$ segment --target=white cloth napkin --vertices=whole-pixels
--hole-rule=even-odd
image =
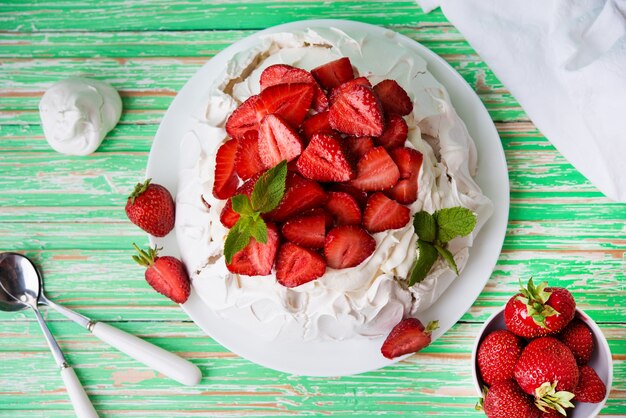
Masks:
[[[570,163],[574,166],[608,197],[617,201],[626,202],[626,0],[416,0],[426,12],[440,5],[443,13],[459,30],[519,102],[533,122]]]

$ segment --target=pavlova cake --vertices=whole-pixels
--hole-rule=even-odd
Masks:
[[[219,78],[211,80],[204,112],[181,143],[182,160],[176,206],[176,232],[183,260],[202,299],[216,314],[234,321],[251,333],[266,339],[307,340],[335,340],[386,336],[404,319],[416,317],[436,301],[466,265],[474,238],[492,213],[491,204],[473,179],[477,163],[476,146],[453,108],[445,88],[429,73],[424,60],[402,47],[394,37],[352,36],[334,28],[316,28],[305,31],[262,36],[254,48],[235,54]]]

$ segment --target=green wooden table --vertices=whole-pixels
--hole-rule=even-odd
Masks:
[[[470,351],[480,324],[517,289],[518,278],[544,280],[569,287],[584,310],[600,323],[614,353],[614,386],[602,416],[626,416],[626,312],[625,299],[626,205],[610,202],[570,165],[538,131],[515,100],[453,26],[438,11],[426,15],[411,1],[374,2],[364,1],[316,2],[310,1],[226,1],[203,4],[190,0],[176,4],[173,0],[145,1],[69,2],[3,0],[0,4],[0,251],[22,251],[42,265],[50,297],[76,310],[135,334],[190,359],[202,369],[205,378],[196,388],[181,387],[112,349],[52,311],[47,313],[51,328],[102,416],[170,417],[185,416],[437,415],[454,417],[482,416],[472,410],[476,399],[471,379]],[[511,190],[510,220],[502,254],[486,288],[463,319],[432,346],[397,365],[362,375],[338,378],[294,377],[260,367],[234,355],[207,336],[176,305],[151,290],[130,258],[132,242],[146,243],[146,236],[126,219],[123,208],[127,194],[143,176],[151,144],[161,118],[179,89],[208,59],[232,43],[268,26],[309,18],[340,18],[358,20],[391,28],[427,46],[450,63],[479,94],[497,126],[508,161]],[[71,406],[54,362],[30,312],[0,315],[0,416],[72,416]],[[121,92],[125,108],[121,121],[93,156],[67,157],[50,150],[42,134],[37,108],[42,93],[55,81],[78,74],[107,81]]]

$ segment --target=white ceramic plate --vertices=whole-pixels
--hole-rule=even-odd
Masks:
[[[440,327],[433,335],[433,339],[438,338],[458,321],[478,297],[491,274],[501,250],[507,225],[509,205],[509,186],[506,162],[500,139],[491,118],[476,94],[463,78],[442,59],[427,48],[400,34],[394,34],[406,48],[427,61],[429,70],[447,89],[457,112],[464,121],[477,146],[479,162],[477,181],[484,193],[494,203],[494,213],[483,228],[470,251],[470,257],[465,269],[434,305],[419,316],[423,323],[438,318]],[[375,370],[403,359],[387,360],[380,353],[380,347],[384,339],[359,339],[329,342],[313,342],[277,343],[253,340],[248,333],[235,323],[217,316],[202,300],[192,287],[191,296],[182,308],[206,333],[233,352],[253,362],[276,370],[299,375],[332,376],[355,374]],[[353,21],[335,20],[308,20],[279,25],[257,33],[228,47],[205,64],[184,86],[174,100],[165,115],[154,140],[148,163],[147,174],[154,182],[164,185],[176,196],[178,180],[179,142],[194,123],[190,116],[201,99],[208,94],[209,81],[216,77],[235,53],[248,49],[257,41],[259,35],[279,32],[300,31],[310,27],[336,27],[349,34],[354,31],[383,37],[391,31],[380,27]],[[175,234],[171,233],[166,238],[152,241],[164,247],[166,254],[180,256]]]

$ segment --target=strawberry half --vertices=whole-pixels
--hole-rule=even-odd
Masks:
[[[213,194],[217,199],[226,199],[232,196],[236,189],[237,189],[238,181],[236,170],[236,159],[238,147],[238,140],[228,140],[221,145],[217,152],[214,177]]]
[[[382,147],[375,147],[366,153],[359,161],[357,165],[357,174],[355,179],[350,183],[357,188],[366,191],[379,191],[391,188],[396,184],[400,177],[400,173],[398,168],[386,150]]]
[[[386,114],[389,115],[394,114],[404,116],[409,114],[413,109],[413,103],[405,90],[394,80],[383,80],[375,86],[373,89],[379,99]]]
[[[336,183],[328,185],[327,190],[331,191],[349,193],[347,194],[351,195],[358,204],[361,209],[365,207],[368,199],[368,193],[353,186],[348,182],[346,183]]]
[[[225,128],[229,136],[235,139],[242,137],[246,132],[255,131],[258,129],[260,119],[257,117],[256,104],[260,100],[259,96],[255,95],[244,101],[229,117],[225,125]]]
[[[376,241],[364,229],[359,226],[351,225],[345,225],[333,228],[327,234],[324,246],[324,253],[328,266],[336,269],[340,269],[357,266],[366,259],[374,252],[376,245]]]
[[[367,136],[360,137],[349,137],[344,140],[343,143],[345,147],[351,156],[357,161],[370,150],[375,147],[374,141],[371,137]]]
[[[190,291],[190,282],[188,274],[184,265],[180,260],[170,256],[159,257],[156,246],[145,251],[140,249],[136,244],[132,244],[139,254],[132,257],[139,265],[146,267],[145,276],[146,281],[159,293],[167,297],[177,303],[185,303],[189,297]]]
[[[314,180],[325,182],[340,182],[349,180],[354,176],[352,168],[347,159],[343,149],[336,137],[326,134],[315,134],[303,152],[298,160],[297,167],[299,172],[305,177]]]
[[[357,84],[343,88],[331,106],[329,112],[329,121],[331,126],[335,129],[346,134],[354,136],[380,136],[384,130],[384,121],[382,109],[378,100],[369,87]]]
[[[426,328],[417,318],[406,318],[402,320],[393,328],[381,347],[381,352],[385,358],[392,359],[402,355],[419,351],[427,346],[431,343],[431,334],[438,326],[438,321],[430,322]]]
[[[258,149],[261,160],[266,167],[272,167],[284,160],[290,161],[299,156],[302,151],[302,144],[300,138],[296,133],[281,117],[271,114],[264,117],[260,125],[258,141]]]
[[[326,234],[326,215],[322,213],[305,216],[300,216],[289,220],[284,223],[282,227],[282,235],[288,240],[298,245],[310,248],[323,248]]]
[[[299,128],[309,110],[314,94],[314,87],[310,84],[298,83],[292,84],[281,84],[268,87],[259,94],[259,99],[254,103],[257,116],[258,123],[267,115],[274,114],[279,116],[293,128]]]
[[[276,64],[266,68],[261,74],[260,81],[261,91],[268,87],[279,84],[300,83],[305,83],[313,85],[314,89],[314,93],[312,105],[315,111],[320,112],[328,109],[329,102],[325,94],[311,74],[305,70],[284,64]]]
[[[227,264],[227,267],[230,272],[250,276],[264,276],[270,274],[275,258],[279,242],[279,237],[277,227],[272,223],[267,222],[267,232],[268,238],[265,244],[260,243],[251,237],[247,246],[240,251],[234,254],[230,264]]]
[[[154,183],[150,183],[152,179],[148,179],[143,183],[138,183],[134,190],[128,198],[125,208],[126,214],[130,221],[146,232],[157,237],[162,237],[166,235],[173,229],[175,222],[175,205],[172,197],[168,190],[164,187]]]
[[[344,57],[315,68],[310,72],[323,87],[329,91],[338,86],[354,78],[354,73],[351,62],[348,57]]]
[[[280,247],[276,263],[276,277],[278,282],[284,286],[290,288],[296,287],[316,279],[324,274],[326,268],[326,264],[322,256],[312,250],[301,247],[291,242],[287,242]]]
[[[386,192],[389,197],[402,204],[409,204],[417,200],[418,194],[418,179],[419,173],[422,163],[423,157],[421,153],[411,148],[404,147],[400,148],[396,148],[390,151],[390,155],[398,167],[400,172],[400,179],[395,186]]]
[[[220,214],[220,221],[224,226],[228,228],[232,228],[239,219],[240,215],[232,209],[232,202],[230,198],[227,201]],[[251,196],[253,190],[257,180],[261,176],[262,172],[260,172],[248,180],[239,187],[233,195],[243,194],[249,197]]]
[[[372,86],[368,79],[364,77],[359,77],[352,80],[348,81],[337,87],[333,89],[331,93],[329,98],[330,104],[334,103],[336,99],[342,92],[344,90],[348,88],[353,85],[362,85],[367,87],[372,88]]]
[[[235,162],[235,167],[237,175],[243,180],[247,180],[265,169],[266,167],[260,157],[258,143],[258,133],[255,131],[249,131],[242,136],[238,141],[238,147]]]
[[[270,212],[264,215],[266,219],[278,222],[282,222],[300,213],[313,208],[321,206],[327,201],[327,195],[323,188],[316,182],[305,178],[294,172],[288,172],[286,181],[285,192],[283,198],[277,207]]]
[[[361,222],[361,211],[357,202],[350,194],[343,192],[328,192],[328,199],[325,205],[325,209],[334,217],[336,225],[359,225]]]
[[[389,198],[380,192],[370,195],[363,214],[363,226],[371,233],[381,232],[390,229],[394,229],[401,228],[410,222],[410,209]]]
[[[384,132],[377,139],[378,144],[388,150],[403,146],[407,140],[408,134],[408,126],[403,117],[396,115],[392,115],[387,118],[387,123]]]
[[[330,125],[328,118],[328,111],[323,111],[325,112],[318,113],[308,118],[303,122],[302,127],[302,133],[304,137],[309,142],[313,135],[317,133],[324,134],[334,134],[334,131]]]
[[[322,207],[317,207],[304,212],[303,212],[302,216],[316,216],[320,215],[324,216],[325,226],[326,230],[330,229],[333,226],[334,220],[331,214],[330,214]]]

